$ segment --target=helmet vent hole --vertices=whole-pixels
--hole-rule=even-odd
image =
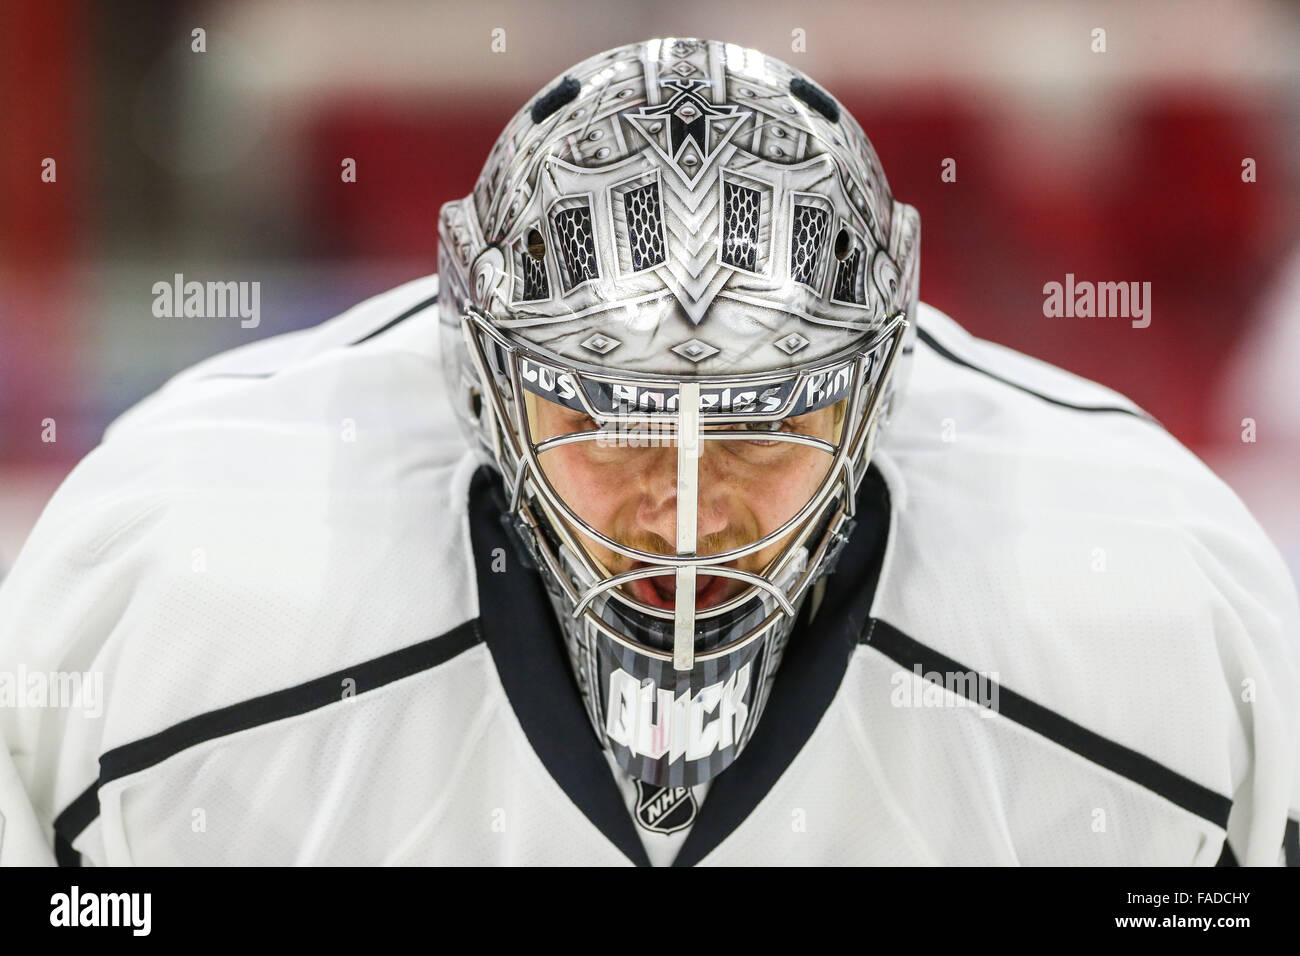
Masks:
[[[581,90],[581,82],[575,78],[566,76],[562,81],[535,101],[532,106],[530,112],[532,120],[535,124],[540,123],[577,98]]]
[[[852,246],[852,240],[848,230],[842,227],[839,231],[836,237],[834,247],[834,253],[836,260],[843,261],[849,256]]]
[[[757,259],[760,221],[761,196],[758,190],[745,187],[724,179],[723,240],[721,258],[726,264],[751,271],[758,271]]]
[[[791,276],[793,280],[815,288],[819,255],[824,248],[829,226],[829,214],[824,208],[795,203],[793,217],[793,234],[791,244]]]
[[[546,247],[544,239],[541,234],[535,227],[529,230],[526,238],[527,246],[527,251],[532,258],[540,261],[545,257],[546,251]]]
[[[822,89],[809,81],[799,77],[794,77],[790,83],[790,93],[827,119],[830,123],[837,123],[840,117],[839,108],[833,99]]]
[[[665,254],[659,192],[657,184],[651,183],[640,187],[627,190],[622,195],[630,258],[631,271],[639,272],[665,262]]]
[[[563,209],[554,215],[553,229],[558,241],[560,258],[564,266],[564,292],[570,291],[583,282],[594,279],[599,276],[592,224],[592,214],[588,205],[584,204]]]
[[[482,396],[478,389],[476,388],[470,390],[470,405],[472,414],[475,420],[481,419],[482,410]]]

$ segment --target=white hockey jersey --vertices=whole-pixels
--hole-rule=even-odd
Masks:
[[[502,523],[500,479],[470,458],[449,411],[437,353],[436,275],[384,293],[315,328],[259,342],[194,366],[119,419],[52,498],[0,593],[0,864],[648,864],[748,864],[1187,864],[1300,862],[1300,619],[1294,587],[1275,549],[1233,493],[1159,425],[1117,393],[970,335],[937,310],[922,306],[908,393],[881,440],[859,497],[860,520],[813,617],[796,628],[754,738],[735,764],[710,783],[687,828],[679,795],[659,795],[644,814],[616,779],[584,713],[542,584],[521,562]],[[673,833],[647,837],[645,822],[674,818]]]

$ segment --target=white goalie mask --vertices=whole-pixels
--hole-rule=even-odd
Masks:
[[[916,326],[919,217],[913,208],[893,201],[875,153],[853,118],[801,73],[753,50],[711,41],[665,38],[610,50],[570,70],[506,126],[472,194],[441,209],[439,260],[444,363],[457,414],[478,454],[503,475],[512,529],[548,588],[593,728],[620,765],[632,775],[661,786],[690,786],[710,779],[731,764],[755,731],[795,618],[852,530],[855,495],[879,429],[901,388]]]

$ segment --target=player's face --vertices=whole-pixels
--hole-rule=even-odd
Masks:
[[[837,442],[846,403],[841,403],[771,424],[705,426],[705,431],[720,429],[754,437],[700,441],[696,553],[704,557],[737,549],[773,532],[794,517],[819,488],[829,472],[831,456],[823,449],[789,442],[764,440],[762,429],[784,431]],[[550,448],[538,456],[547,478],[561,498],[584,521],[619,544],[653,554],[675,555],[678,464],[677,441],[666,432],[642,431],[641,437],[613,434],[609,439],[574,442]],[[570,433],[595,430],[598,425],[584,413],[528,394],[530,425],[534,442]],[[671,610],[675,604],[674,578],[670,575],[636,580],[623,586],[633,597],[652,606]],[[701,574],[697,576],[696,609],[718,606],[748,586],[737,579]],[[578,532],[591,556],[613,575],[647,566],[643,563],[616,552]],[[759,551],[727,562],[725,566],[760,574],[776,558],[796,529]]]

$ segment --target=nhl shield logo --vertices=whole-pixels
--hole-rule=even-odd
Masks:
[[[650,831],[667,834],[689,827],[696,817],[698,806],[690,787],[663,787],[637,780],[636,816],[639,824]]]

